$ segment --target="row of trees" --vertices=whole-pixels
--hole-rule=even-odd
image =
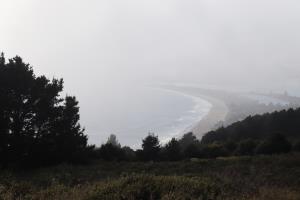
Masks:
[[[255,140],[262,140],[271,136],[273,133],[278,132],[282,134],[287,138],[291,140],[295,140],[299,139],[300,127],[300,108],[297,109],[291,109],[279,111],[276,111],[272,113],[268,113],[261,115],[250,116],[243,120],[232,124],[227,127],[222,127],[214,131],[212,131],[203,136],[202,142],[207,144],[215,142],[221,142],[231,140],[237,142],[249,138]]]
[[[117,140],[115,135],[110,136],[106,144],[103,144],[100,148],[96,148],[94,156],[101,159],[111,161],[113,160],[118,161],[124,160],[125,161],[176,161],[193,158],[212,158],[230,156],[252,155],[265,154],[274,154],[287,153],[291,151],[300,151],[300,142],[296,143],[293,145],[282,135],[276,133],[264,140],[257,140],[249,139],[238,141],[240,142],[229,141],[221,143],[220,142],[216,142],[208,144],[201,143],[192,133],[188,133],[179,139],[172,138],[169,142],[164,145],[160,145],[158,137],[153,134],[149,134],[142,142],[142,148],[135,151],[128,147],[121,147]]]

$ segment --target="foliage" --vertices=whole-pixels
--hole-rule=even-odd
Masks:
[[[110,161],[119,161],[124,159],[124,153],[120,147],[114,146],[114,145],[110,143],[108,143],[101,145],[101,147],[97,150],[96,150],[98,154],[98,158],[105,159],[103,160]]]
[[[72,165],[66,164],[52,167],[26,171],[0,171],[0,199],[73,199],[77,200],[86,199],[170,199],[213,199],[236,200],[258,200],[271,199],[296,200],[300,198],[300,194],[299,190],[300,184],[299,180],[300,172],[300,154],[284,154],[278,155],[243,157],[232,157],[216,159],[200,160],[193,162],[182,161],[178,162],[153,162],[149,163],[143,162],[99,162],[88,165]]]
[[[183,196],[187,199],[208,199],[214,197],[218,192],[218,188],[214,188],[209,184],[205,182],[205,180],[197,178],[192,178],[176,176],[164,176],[142,175],[134,175],[126,177],[111,181],[103,187],[99,187],[96,192],[88,197],[87,199],[94,200],[110,199],[114,200],[123,199],[141,199],[145,200],[160,199],[167,199],[182,198]]]
[[[183,151],[183,154],[185,158],[195,158],[200,157],[200,146],[197,144],[192,144],[188,145]]]
[[[258,154],[273,154],[286,153],[290,151],[291,149],[291,145],[282,134],[281,134],[278,133],[273,135],[266,140],[264,141],[258,146],[257,151]]]
[[[232,153],[236,151],[237,147],[237,144],[235,142],[231,141],[228,141],[224,143],[224,150],[227,151],[231,156],[232,154]]]
[[[236,154],[239,155],[254,155],[255,151],[255,149],[257,145],[252,139],[246,139],[248,140],[244,140],[239,143],[237,148],[236,150]]]
[[[199,142],[196,137],[192,132],[187,132],[189,133],[184,134],[180,140],[179,139],[179,143],[180,145],[182,150],[185,151],[186,148],[191,145],[198,145]]]
[[[117,139],[116,135],[112,134],[111,134],[108,139],[107,142],[107,144],[111,144],[116,147],[119,147],[120,149],[121,146]]]
[[[174,138],[173,138],[165,145],[164,149],[165,155],[167,160],[172,161],[177,161],[181,159],[182,159],[182,155],[180,143]]]
[[[296,141],[293,147],[293,150],[299,152],[300,152],[300,140],[297,141],[297,143]]]
[[[142,142],[142,149],[134,150],[129,147],[122,147],[118,141],[116,135],[111,134],[106,143],[97,148],[93,146],[87,146],[87,137],[79,123],[79,111],[78,102],[75,97],[69,96],[61,98],[60,94],[63,89],[63,79],[56,79],[50,80],[43,76],[35,76],[32,67],[17,56],[7,62],[2,53],[0,59],[0,163],[3,167],[14,166],[45,166],[62,162],[83,163],[89,162],[96,158],[108,161],[170,161],[187,160],[193,158],[215,158],[233,155],[276,154],[290,152],[292,148],[289,140],[299,139],[300,125],[300,108],[295,110],[291,109],[262,115],[250,116],[244,120],[208,133],[199,141],[192,132],[187,133],[178,139],[173,138],[166,145],[161,146],[157,135],[149,134]],[[300,151],[300,146],[297,142],[293,147],[293,151]]]
[[[11,164],[18,165],[46,165],[66,161],[78,161],[87,145],[87,138],[84,134],[84,131],[79,124],[79,112],[78,103],[75,97],[68,96],[64,99],[59,96],[63,88],[63,79],[52,79],[52,82],[44,76],[36,76],[29,64],[25,64],[21,58],[17,56],[6,63],[3,53],[0,58],[0,151],[1,165],[6,166]]]
[[[145,138],[144,137],[142,145],[142,149],[140,152],[139,156],[141,160],[146,161],[154,161],[159,159],[160,146],[158,136],[156,136],[152,133],[148,133],[150,134]]]
[[[225,128],[224,127],[220,128],[215,131],[212,131],[203,136],[201,143],[206,144],[216,142],[220,142],[231,141],[238,142],[247,138],[255,140],[264,140],[273,134],[279,132],[288,139],[295,139],[299,138],[300,128],[300,108],[293,110],[293,109],[278,111],[271,113],[267,113],[262,115],[248,116],[245,120],[237,122]]]
[[[214,158],[218,157],[227,156],[227,152],[223,145],[218,143],[211,143],[213,144],[204,145],[202,146],[200,156],[202,158]]]

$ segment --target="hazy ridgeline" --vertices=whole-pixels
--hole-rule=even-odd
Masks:
[[[1,161],[2,167],[13,166],[35,166],[56,164],[62,162],[85,163],[95,159],[114,161],[174,161],[192,158],[214,158],[222,156],[268,154],[287,153],[293,150],[298,151],[300,144],[298,140],[300,127],[299,123],[300,109],[277,112],[260,116],[249,117],[243,121],[235,123],[231,126],[207,133],[200,142],[192,133],[187,133],[179,139],[174,138],[162,146],[156,135],[150,134],[142,140],[142,149],[134,150],[127,146],[123,147],[119,143],[114,135],[111,135],[106,144],[96,147],[87,145],[87,137],[79,123],[79,107],[75,97],[67,96],[61,99],[60,94],[63,88],[63,80],[55,79],[51,81],[44,76],[36,76],[30,66],[24,63],[20,57],[16,57],[6,62],[3,53],[0,59],[0,89],[1,93],[0,104],[0,118],[1,142],[0,147]]]

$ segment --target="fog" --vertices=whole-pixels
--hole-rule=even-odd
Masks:
[[[158,83],[187,83],[225,86],[269,91],[284,90],[295,90],[300,84],[300,38],[300,2],[296,0],[190,0],[186,1],[178,0],[153,0],[149,1],[139,0],[42,0],[0,0],[0,48],[9,58],[19,54],[24,60],[32,65],[38,74],[45,74],[49,77],[63,77],[65,81],[65,92],[77,96],[83,107],[87,107],[97,101],[101,101],[102,95],[108,95],[116,88],[125,88],[124,96],[129,86]]]
[[[26,61],[32,64],[37,72],[53,76],[64,77],[67,87],[75,94],[96,83],[100,88],[102,84],[112,84],[127,81],[139,81],[147,82],[164,81],[199,82],[211,84],[244,85],[258,87],[264,82],[264,87],[277,87],[290,84],[299,81],[300,68],[299,63],[300,3],[295,0],[280,1],[276,0],[253,0],[249,1],[233,0],[222,1],[210,0],[191,1],[168,0],[163,1],[155,0],[150,1],[132,0],[127,1],[117,0],[91,0],[87,1],[71,0],[49,0],[45,1],[31,0],[1,0],[0,25],[0,38],[1,50],[11,57],[17,54],[24,57]]]

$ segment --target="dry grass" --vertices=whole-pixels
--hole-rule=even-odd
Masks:
[[[141,199],[160,199],[169,200],[173,199],[177,200],[186,199],[220,199],[259,200],[264,199],[281,200],[293,200],[300,199],[300,154],[287,154],[289,155],[246,157],[238,157],[225,159],[207,160],[199,160],[196,162],[176,162],[172,163],[168,162],[158,163],[129,163],[101,162],[86,166],[78,166],[64,165],[48,168],[23,172],[4,171],[0,172],[0,199],[10,200],[11,199],[72,199],[76,200],[87,199],[91,200],[96,199],[126,199],[130,200]]]

